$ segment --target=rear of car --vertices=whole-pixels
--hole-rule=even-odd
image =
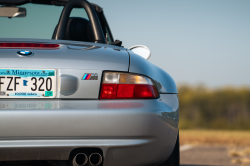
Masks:
[[[105,38],[106,43],[65,40],[5,38],[0,38],[0,160],[2,165],[36,165],[38,160],[40,165],[71,165],[75,166],[92,165],[114,166],[143,165],[159,165],[169,159],[173,153],[178,137],[179,106],[176,86],[173,80],[167,73],[128,49],[112,44],[112,33]],[[78,37],[71,33],[76,31],[69,30],[71,26],[68,22],[69,28],[65,35],[66,38]],[[60,24],[58,24],[53,35],[56,39],[59,34]],[[83,22],[82,18],[80,22],[72,23],[81,26]],[[105,21],[99,21],[105,26]],[[83,35],[82,38],[91,38]],[[109,27],[106,32],[110,32]]]

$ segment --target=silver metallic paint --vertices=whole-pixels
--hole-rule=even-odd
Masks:
[[[0,62],[0,66],[3,67],[27,68],[28,65],[31,68],[44,68],[46,65],[46,68],[64,69],[85,69],[116,71],[122,71],[136,73],[145,75],[150,77],[154,79],[157,85],[158,90],[162,93],[178,93],[176,85],[174,81],[170,75],[163,70],[136,54],[131,51],[124,48],[110,45],[95,43],[82,42],[62,40],[30,39],[0,39],[0,42],[21,42],[52,43],[61,44],[60,49],[56,50],[46,50],[30,49],[30,51],[33,51],[36,55],[28,59],[24,58],[22,59],[18,57],[13,55],[13,51],[19,50],[21,49],[1,49]]]
[[[177,88],[172,78],[164,71],[131,51],[121,47],[93,43],[58,40],[12,39],[0,39],[0,42],[23,42],[46,43],[56,43],[60,44],[60,49],[54,50],[30,49],[35,55],[29,58],[20,58],[15,55],[16,49],[0,49],[0,66],[8,68],[52,68],[57,70],[58,88],[56,97],[61,99],[17,99],[0,99],[0,161],[21,160],[67,160],[71,151],[76,148],[85,147],[97,147],[103,149],[104,159],[104,166],[157,165],[167,159],[172,152],[178,134],[179,109],[178,94],[160,94],[160,99],[146,100],[98,100],[101,77],[103,71],[116,71],[136,73],[152,77],[161,93],[177,93]],[[66,76],[77,78],[77,89],[76,86],[76,79],[73,78],[75,86],[67,89],[67,82],[59,82],[64,80],[60,78]],[[84,73],[98,73],[98,80],[91,80],[85,81],[81,79]],[[66,95],[65,91],[73,91],[74,88],[74,93]]]
[[[17,160],[67,160],[71,151],[75,148],[82,147],[98,147],[103,150],[104,158],[104,166],[155,165],[159,164],[168,158],[174,147],[178,131],[178,124],[179,106],[177,94],[161,94],[159,99],[149,100],[60,100],[56,99],[52,100],[0,100],[0,161]]]
[[[59,98],[77,98],[84,99],[98,99],[99,95],[99,91],[101,82],[101,76],[100,78],[99,76],[97,80],[82,80],[83,75],[86,73],[96,73],[100,76],[102,75],[102,70],[89,70],[71,69],[58,69],[59,77],[60,77],[58,82],[60,82],[60,86],[58,86],[58,92],[56,97]],[[74,89],[74,92],[71,93],[63,92],[68,90],[70,89],[65,87],[71,87],[69,88]],[[65,79],[65,77],[62,79],[61,80],[61,76],[65,76],[66,75],[68,76],[68,79]],[[69,79],[69,77],[73,78],[77,78],[75,79]],[[70,84],[70,82],[74,82],[74,84]],[[68,81],[66,82],[63,81]]]
[[[129,56],[126,49],[121,48],[118,50],[108,45],[104,45],[93,43],[85,43],[81,42],[82,45],[92,49],[87,49],[83,50],[79,49],[68,49],[67,42],[71,44],[75,42],[64,41],[65,44],[61,44],[61,49],[30,49],[28,50],[34,52],[34,56],[27,58],[21,58],[15,55],[17,51],[23,50],[23,48],[15,49],[0,49],[1,54],[0,55],[1,60],[0,63],[1,68],[8,68],[12,67],[19,68],[41,68],[68,69],[72,69],[105,70],[124,71],[128,71],[129,61]],[[35,42],[40,43],[48,40],[32,40],[29,42]],[[58,43],[58,41],[49,40],[50,43]],[[6,40],[0,39],[0,42],[4,42]],[[9,38],[9,42],[13,41],[17,42],[14,40],[10,40]],[[22,41],[25,42],[26,40]]]
[[[130,56],[130,65],[129,72],[135,73],[139,73],[150,77],[154,80],[160,93],[178,93],[176,85],[174,81],[170,75],[166,72],[160,68],[153,64],[148,61],[140,56],[129,50],[126,50],[129,52]]]
[[[77,91],[78,87],[78,78],[74,76],[70,75],[62,74],[59,76],[59,91],[61,95],[68,96],[73,94]]]

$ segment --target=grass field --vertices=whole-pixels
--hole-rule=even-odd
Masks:
[[[181,145],[186,144],[197,144],[216,145],[224,145],[243,146],[250,146],[250,131],[235,131],[227,130],[229,131],[217,130],[180,130],[180,143]]]

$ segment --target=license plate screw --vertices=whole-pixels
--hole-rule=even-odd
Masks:
[[[9,94],[6,95],[9,96]]]
[[[6,72],[9,73],[9,71]]]
[[[45,72],[44,70],[43,73]]]
[[[41,95],[44,96],[44,94]]]

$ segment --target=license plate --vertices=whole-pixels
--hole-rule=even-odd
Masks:
[[[40,69],[0,69],[0,98],[54,98],[56,95],[56,70],[52,69],[48,69],[44,70]]]

